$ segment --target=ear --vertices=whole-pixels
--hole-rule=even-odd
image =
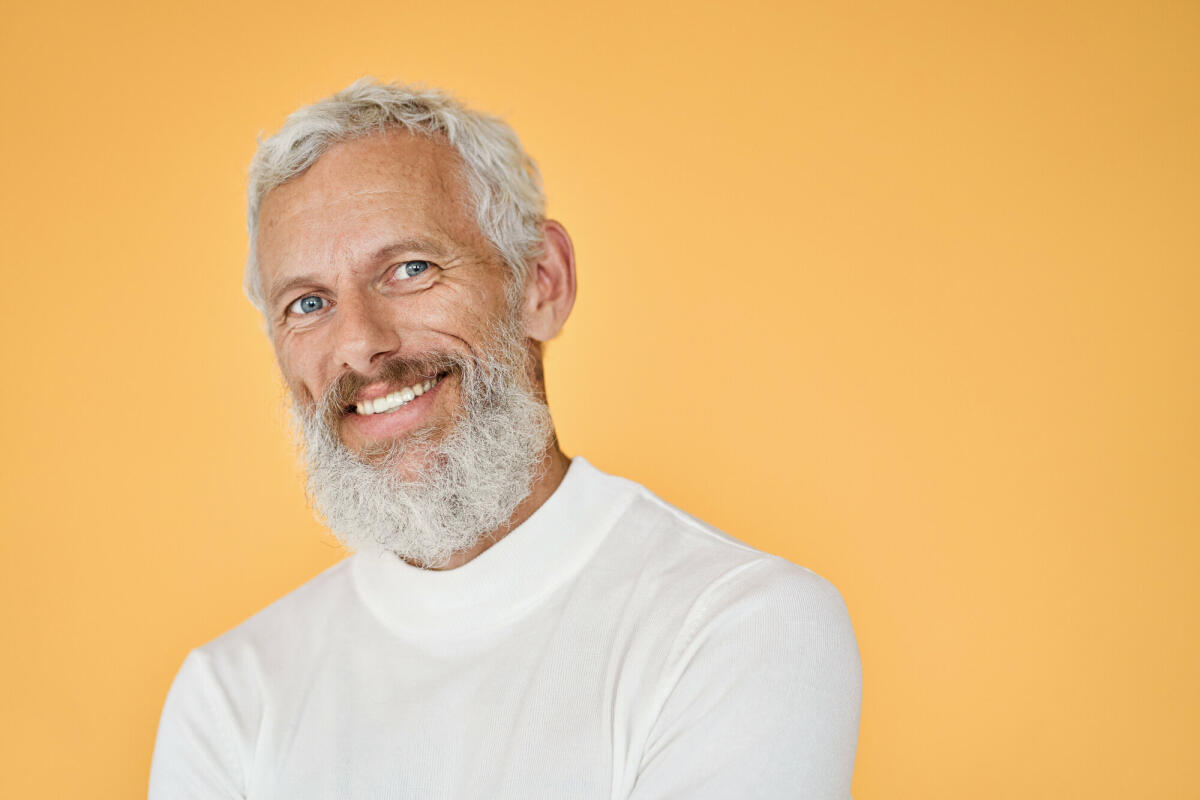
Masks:
[[[530,265],[525,286],[523,311],[526,333],[528,337],[540,342],[548,341],[559,333],[573,308],[576,294],[576,270],[572,242],[565,228],[558,221],[548,220],[543,224],[543,254]]]

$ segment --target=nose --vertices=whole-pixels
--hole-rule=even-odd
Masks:
[[[333,316],[334,358],[339,369],[349,368],[363,375],[369,375],[377,364],[399,350],[401,342],[398,332],[381,305],[382,299],[356,294],[340,297]]]

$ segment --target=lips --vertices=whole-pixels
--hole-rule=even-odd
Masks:
[[[354,403],[353,412],[358,415],[365,416],[390,413],[408,404],[425,393],[432,390],[444,376],[440,375],[433,378],[420,381],[385,394],[369,398],[361,397]],[[375,394],[364,390],[363,394]]]
[[[352,449],[361,452],[371,451],[378,447],[386,447],[415,431],[428,428],[438,414],[439,398],[449,373],[441,373],[431,378],[406,378],[401,382],[376,381],[363,387],[351,401],[341,408],[339,427],[343,443]],[[422,391],[418,394],[416,390],[419,385]]]

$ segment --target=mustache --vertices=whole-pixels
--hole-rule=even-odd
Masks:
[[[467,345],[464,351],[442,350],[428,350],[390,358],[382,362],[371,372],[366,374],[350,369],[337,376],[307,409],[298,409],[302,419],[307,419],[329,431],[336,430],[343,416],[352,411],[358,396],[368,384],[383,382],[399,386],[407,386],[429,379],[456,376],[467,395],[461,399],[469,406],[487,407],[506,376],[523,384],[531,380],[525,369],[527,354],[517,312],[510,310],[508,317],[493,321],[486,329],[481,349]]]
[[[372,374],[363,374],[353,370],[345,372],[332,381],[315,404],[314,413],[330,423],[350,411],[363,388],[372,383],[383,382],[404,386],[452,373],[458,373],[473,366],[475,360],[471,355],[447,352],[433,352],[407,357],[396,357],[383,362]]]

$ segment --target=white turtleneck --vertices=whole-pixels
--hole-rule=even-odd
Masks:
[[[454,570],[427,572],[391,556],[356,555],[339,563],[221,637],[188,654],[164,705],[150,779],[150,800],[202,798],[628,798],[848,798],[855,753],[861,686],[859,655],[845,606],[834,586],[807,570],[751,548],[680,512],[635,483],[605,474],[576,456],[559,488],[529,519],[475,559]]]

